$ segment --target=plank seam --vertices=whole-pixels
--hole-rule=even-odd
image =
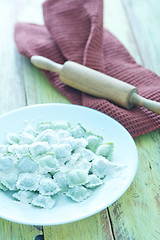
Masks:
[[[125,15],[126,13],[126,18],[128,19],[128,23],[130,27],[131,33],[134,41],[137,48],[138,53],[140,58],[141,64],[142,66],[146,66],[145,65],[141,51],[136,37],[134,33],[132,22],[131,20],[128,12],[127,9],[125,2],[125,0],[121,0],[122,5],[124,9]]]
[[[113,240],[117,240],[116,239],[115,235],[112,221],[109,209],[108,207],[107,210],[109,221],[112,234]]]
[[[44,231],[44,229],[42,225],[42,230],[43,240],[45,240]]]
[[[23,58],[25,57],[20,55],[21,63],[20,61],[21,65],[21,73],[22,79],[24,90],[25,102],[26,106],[28,106],[27,93],[26,88],[25,84],[26,86],[25,81],[25,79],[23,71],[23,67],[24,63],[23,65]]]

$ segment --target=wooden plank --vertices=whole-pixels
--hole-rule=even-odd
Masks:
[[[24,90],[23,81],[21,81],[21,73],[19,67],[19,56],[15,50],[15,44],[13,38],[13,28],[15,20],[14,15],[13,8],[13,4],[12,4],[8,1],[0,1],[0,16],[1,14],[0,28],[1,32],[0,43],[1,48],[0,49],[0,66],[1,64],[0,73],[0,114],[23,106],[25,105],[25,97]]]
[[[42,5],[44,1],[45,0],[22,0],[24,1],[18,0],[14,0],[14,4],[15,8],[14,12],[16,13],[16,20],[19,22],[25,22],[37,24],[44,24],[43,13]],[[6,0],[8,1],[10,0]]]
[[[24,225],[7,221],[8,220],[1,220],[0,218],[0,240],[30,240],[28,239],[36,240],[40,240],[41,239],[38,239],[39,234],[41,237],[43,234],[42,227],[31,226],[29,225]]]
[[[130,26],[125,10],[124,12],[124,8],[120,0],[116,0],[112,1],[108,0],[103,0],[104,4],[103,11],[104,15],[103,22],[105,28],[106,28],[113,33],[126,48],[129,52],[134,58],[138,63],[142,63],[142,61],[141,57],[139,53],[139,49],[137,47],[134,36],[131,29],[130,30]]]
[[[158,54],[160,47],[160,33],[159,29],[160,17],[159,11],[160,13],[160,1],[158,0],[140,0],[142,1],[137,0],[133,0],[127,1],[128,0],[123,0],[124,5],[130,21],[131,26],[133,30],[139,50],[141,54],[145,67],[146,67],[158,74],[160,74],[160,54]]]
[[[41,71],[33,66],[28,59],[22,56],[20,56],[20,60],[22,75],[24,81],[24,85],[26,97],[27,105],[39,104],[44,103],[57,103],[55,102],[64,103],[70,103],[70,101],[68,100],[51,85],[46,78],[41,72]],[[16,0],[15,11],[16,13],[17,11],[17,18],[16,16],[17,21],[27,22],[32,23],[39,24],[44,24],[42,8],[42,4],[45,0],[34,0],[34,2],[31,0],[23,0],[25,1]]]
[[[7,0],[5,1],[0,1],[0,14],[1,18],[0,25],[1,34],[0,41],[0,66],[1,64],[0,73],[0,114],[7,112],[16,108],[22,107],[26,105],[24,86],[21,69],[20,62],[20,56],[17,52],[13,37],[14,25],[16,21],[15,6],[14,7],[15,2]],[[23,239],[21,240],[35,239],[35,237],[42,234],[42,228],[36,228],[32,226],[23,225],[0,219],[0,240],[12,240]]]
[[[60,240],[83,240],[81,239],[90,240],[113,240],[112,233],[112,231],[109,223],[108,222],[108,215],[106,210],[102,211],[102,212],[83,220],[72,223],[69,223],[64,225],[50,226],[44,227],[44,236],[45,240],[51,240],[49,239]]]
[[[139,155],[139,165],[137,174],[133,183],[123,197],[114,204],[109,208],[114,229],[115,233],[116,239],[122,239],[122,236],[124,236],[128,239],[143,239],[147,240],[154,239],[159,239],[160,235],[159,227],[160,219],[160,212],[159,179],[159,174],[160,170],[159,161],[159,149],[158,142],[160,138],[158,131],[156,131],[151,134],[147,134],[136,139],[136,144],[138,149]]]
[[[26,58],[22,56],[21,57],[22,71],[24,82],[25,89],[27,102],[27,105],[37,104],[46,103],[70,103],[70,101],[68,100],[50,84],[46,78],[41,72],[40,70],[36,68],[30,63],[29,59]]]
[[[127,192],[115,203],[109,208],[109,211],[112,223],[115,239],[143,239],[147,240],[152,239],[160,239],[159,231],[160,213],[159,204],[160,202],[158,178],[159,168],[159,161],[160,155],[159,150],[159,131],[155,131],[153,132],[139,137],[135,139],[139,155],[139,166],[136,177]],[[148,16],[152,16],[153,14],[152,9],[157,7],[154,1],[125,1],[125,3],[130,6],[128,17],[132,18],[132,24],[136,23],[134,27],[134,33],[137,38],[135,39],[130,27],[127,23],[126,16],[122,7],[118,1],[114,2],[114,6],[108,10],[110,14],[110,21],[106,22],[106,26],[120,39],[131,54],[139,63],[143,64],[158,73],[158,68],[157,53],[158,49],[156,45],[153,51],[151,49],[152,54],[149,63],[146,59],[147,55],[143,54],[144,50],[148,51],[148,45],[146,45],[145,40],[147,43],[147,36],[145,36],[144,32],[149,33],[151,25],[146,19],[141,24],[139,18],[143,19],[143,15],[146,10],[148,12]],[[135,51],[133,47],[139,41],[143,41],[138,46]],[[137,29],[139,23],[141,27],[139,33]],[[154,15],[157,16],[158,7],[156,12],[155,9]],[[143,3],[143,11],[139,8]],[[133,14],[131,7],[134,9],[134,17]],[[145,47],[141,47],[145,42]],[[139,14],[135,15],[136,10]],[[155,16],[155,21],[158,19]],[[142,54],[141,57],[137,55]],[[152,2],[152,8],[150,7]],[[146,6],[147,2],[149,6]],[[125,19],[126,23],[123,23]],[[152,26],[153,24],[153,18],[152,21]]]

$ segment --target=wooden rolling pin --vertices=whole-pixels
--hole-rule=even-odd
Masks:
[[[122,107],[129,109],[135,105],[142,106],[155,113],[160,114],[160,103],[152,100],[149,100],[139,95],[136,87],[124,82],[117,79],[104,74],[77,63],[71,61],[67,61],[62,65],[54,62],[44,57],[40,56],[32,56],[30,60],[31,60],[32,64],[41,69],[50,71],[58,73],[61,81],[65,84],[89,94],[98,97],[104,98]]]

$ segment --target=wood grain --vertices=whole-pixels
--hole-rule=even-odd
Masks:
[[[42,229],[42,227],[37,227],[33,226],[25,225],[20,224],[11,222],[10,221],[2,220],[0,218],[0,240],[33,240],[37,237],[35,236],[41,235],[43,234]]]
[[[3,113],[23,106],[26,104],[24,90],[24,86],[22,81],[21,80],[21,71],[18,67],[20,57],[16,50],[13,37],[13,27],[16,20],[15,19],[13,4],[9,3],[11,2],[0,1],[0,17],[1,15],[0,28],[1,32],[0,43],[1,48],[0,49],[0,99],[1,97],[0,106],[0,113]]]
[[[68,100],[51,85],[46,78],[41,72],[40,70],[35,67],[30,63],[29,59],[25,58],[26,57],[21,56],[21,66],[23,78],[24,82],[26,99],[27,105],[39,104],[46,103],[57,103],[55,102],[64,103],[70,103],[70,101]]]
[[[134,58],[138,63],[142,63],[142,60],[140,55],[139,50],[136,43],[134,35],[130,26],[130,22],[128,21],[128,17],[121,1],[122,0],[116,0],[112,1],[108,0],[104,0],[103,3],[104,3],[103,12],[104,13],[103,16],[103,23],[105,28],[106,28],[113,33],[126,48],[129,52]]]
[[[160,19],[160,1],[158,0],[140,0],[142,1],[136,0],[124,0],[122,1],[126,10],[132,30],[136,40],[137,45],[139,50],[145,67],[146,67],[158,74],[160,74],[160,56],[159,52],[160,46],[160,33],[159,29]]]
[[[48,227],[44,227],[44,236],[45,240],[51,240],[49,239],[60,240],[83,240],[81,239],[88,240],[113,240],[112,233],[112,231],[109,223],[108,222],[108,215],[106,210],[102,211],[102,212],[83,220],[63,225]]]
[[[26,104],[25,88],[23,78],[21,64],[21,57],[18,53],[15,45],[13,36],[14,30],[14,25],[17,20],[16,10],[15,12],[16,7],[14,1],[5,0],[7,1],[0,1],[0,20],[1,18],[0,25],[1,34],[0,41],[0,65],[1,63],[0,72],[0,114],[13,110],[17,108],[24,107]],[[35,239],[35,237],[42,234],[42,228],[37,228],[33,226],[29,226],[11,222],[6,220],[0,219],[0,240],[17,240],[19,239],[24,240]]]
[[[148,240],[153,239],[158,240],[160,237],[159,225],[160,219],[160,210],[159,205],[160,201],[159,188],[159,175],[160,171],[159,164],[160,153],[159,148],[159,131],[156,131],[139,137],[135,139],[139,155],[139,165],[136,177],[127,192],[115,203],[109,208],[115,239],[124,239],[139,240]],[[157,46],[151,50],[152,39],[154,37],[154,33],[152,31],[152,37],[150,35],[150,41],[147,45],[147,36],[150,31],[151,25],[150,20],[155,30],[158,26],[157,17],[157,11],[155,1],[145,1],[124,1],[126,9],[123,15],[121,5],[121,13],[116,12],[119,17],[118,25],[123,27],[116,28],[116,36],[120,39],[131,54],[138,62],[154,71],[158,74],[159,72],[159,65],[157,61],[157,53],[158,49]],[[146,61],[148,48],[152,52],[150,60],[150,63]],[[135,45],[138,43],[138,45],[135,52],[130,42],[131,37]],[[128,25],[124,24],[124,19],[123,17],[126,13],[129,20]],[[152,16],[152,21],[150,18],[143,20],[143,14],[146,15],[145,11],[147,11],[148,16]],[[123,31],[128,26],[130,31],[127,30]],[[112,29],[112,22],[109,28]],[[153,15],[153,7],[154,9],[154,18]],[[123,22],[120,20],[122,16]],[[142,21],[138,21],[140,17]],[[114,11],[116,9],[109,9]],[[146,45],[142,47],[143,43]]]

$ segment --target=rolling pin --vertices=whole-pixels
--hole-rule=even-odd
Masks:
[[[81,91],[97,97],[104,98],[118,105],[127,109],[131,108],[135,105],[142,106],[155,113],[160,114],[160,103],[152,100],[150,100],[140,96],[136,87],[117,79],[104,74],[72,61],[67,61],[62,65],[54,62],[44,57],[40,56],[32,56],[30,60],[32,64],[41,69],[50,71],[58,73],[60,79],[63,83]]]

